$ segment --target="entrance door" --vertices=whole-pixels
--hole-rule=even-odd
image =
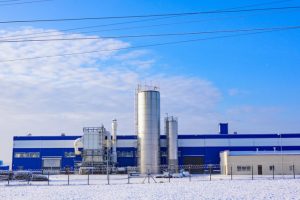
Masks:
[[[262,165],[258,165],[258,175],[262,175]]]
[[[49,174],[48,173],[54,174],[58,174],[60,173],[61,165],[61,158],[59,157],[45,157],[41,158],[43,159],[43,173]]]

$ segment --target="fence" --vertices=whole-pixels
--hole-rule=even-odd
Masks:
[[[79,185],[104,185],[127,184],[141,184],[160,183],[183,182],[211,181],[238,180],[257,180],[266,179],[270,180],[277,179],[300,179],[300,166],[292,165],[288,165],[288,169],[280,169],[278,163],[274,163],[273,165],[269,166],[261,164],[261,165],[242,166],[238,164],[232,164],[231,166],[209,165],[186,165],[178,166],[178,172],[170,171],[167,166],[160,166],[159,169],[161,173],[159,174],[153,174],[149,173],[145,174],[139,174],[137,167],[126,167],[124,171],[120,172],[112,170],[112,168],[107,168],[107,174],[95,174],[94,171],[90,170],[85,174],[79,175],[77,171],[62,171],[58,174],[52,174],[48,171],[46,174],[41,171],[4,171],[0,172],[0,186],[33,185],[54,185],[58,186]]]

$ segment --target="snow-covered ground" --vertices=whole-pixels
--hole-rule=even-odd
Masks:
[[[300,177],[286,177],[277,176],[273,181],[272,176],[254,177],[256,179],[251,181],[251,176],[235,176],[230,181],[230,176],[212,175],[212,181],[209,181],[209,176],[193,176],[191,181],[187,178],[171,179],[170,184],[167,179],[157,179],[155,184],[151,178],[149,185],[147,178],[143,184],[143,178],[130,179],[131,184],[127,184],[127,176],[116,175],[110,176],[110,185],[107,185],[106,175],[91,175],[89,181],[90,185],[87,185],[87,176],[74,175],[70,176],[70,185],[68,185],[67,176],[61,175],[59,176],[51,176],[50,186],[47,182],[33,182],[28,185],[27,182],[11,182],[9,187],[6,182],[0,182],[0,199],[25,200],[29,199],[32,200],[37,199],[41,200],[56,199],[102,199],[115,199],[119,200],[128,199],[157,199],[161,200],[192,199],[296,199],[300,199]]]

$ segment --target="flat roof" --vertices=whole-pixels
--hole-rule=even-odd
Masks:
[[[294,151],[290,150],[292,151],[227,151],[230,153],[227,155],[232,156],[246,156],[263,155],[300,155],[300,151]]]
[[[231,139],[240,138],[244,139],[253,138],[300,138],[300,133],[288,133],[276,134],[272,133],[270,134],[219,134],[182,134],[178,135],[178,139]],[[13,139],[14,141],[19,140],[74,140],[82,136],[83,135],[71,136],[64,135],[66,136],[56,135],[58,136],[53,135],[55,136],[14,136]],[[123,140],[128,139],[137,139],[137,135],[117,135],[117,139]],[[161,140],[166,138],[165,134],[160,136]]]

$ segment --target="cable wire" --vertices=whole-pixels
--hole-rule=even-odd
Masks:
[[[79,55],[90,54],[95,53],[112,51],[123,50],[135,49],[149,47],[163,46],[167,45],[180,44],[193,42],[211,40],[226,38],[232,38],[237,37],[250,35],[267,33],[279,31],[283,31],[283,29],[278,29],[276,30],[260,31],[248,33],[243,33],[230,35],[201,38],[185,40],[176,41],[161,43],[148,44],[144,45],[126,47],[110,49],[104,49],[91,51],[83,52],[78,52],[62,54],[54,55],[40,56],[32,57],[20,58],[16,59],[0,60],[0,63],[11,62],[21,61],[30,60],[42,59],[47,58],[62,57]]]
[[[22,40],[0,40],[0,43],[10,43],[31,42],[39,42],[60,41],[70,41],[85,40],[89,40],[110,39],[131,38],[157,37],[176,36],[198,35],[205,34],[209,34],[230,33],[243,32],[260,31],[281,30],[295,29],[299,29],[300,25],[298,26],[287,26],[281,27],[261,28],[243,29],[223,30],[206,31],[192,32],[171,33],[152,34],[132,35],[128,35],[110,36],[92,37],[88,37],[68,38],[62,38],[42,39]]]
[[[24,4],[28,4],[39,3],[44,2],[55,1],[53,0],[35,0],[33,1],[27,1],[21,2],[7,3],[3,3],[5,4],[1,3],[0,6],[0,7],[3,6],[18,5]]]
[[[233,13],[250,12],[265,11],[280,10],[284,10],[299,9],[300,7],[300,6],[289,6],[285,7],[276,7],[262,8],[246,9],[234,10],[210,11],[192,12],[172,13],[157,14],[139,15],[116,16],[100,17],[91,17],[75,18],[71,18],[51,19],[43,19],[23,20],[2,21],[0,21],[0,24],[19,23],[27,23],[48,22],[53,22],[74,21],[95,20],[120,19],[137,18],[139,18],[158,17],[169,16],[189,16],[194,15],[215,14]]]
[[[127,24],[143,22],[148,21],[152,21],[166,19],[174,17],[174,16],[170,17],[166,17],[150,19],[138,20],[126,22],[113,23],[101,25],[97,25],[71,28],[59,30],[57,31],[46,31],[35,33],[24,34],[5,37],[0,37],[0,39],[24,39],[37,38],[35,37],[25,37],[23,36],[37,35],[42,35],[37,37],[39,38],[44,37],[65,35],[65,33],[56,34],[52,35],[44,35],[42,34],[53,33],[57,33],[58,31],[62,32],[66,31],[66,32],[70,31],[86,29],[104,27],[110,26]],[[199,22],[208,21],[219,19],[220,18],[212,18],[214,19],[202,20],[187,21],[176,23],[168,23],[149,25],[144,26],[126,27],[121,28],[107,29],[95,31],[87,31],[79,32],[80,34],[93,33],[108,31],[121,30],[127,30],[141,28],[163,26],[180,24],[191,23],[195,23]],[[235,7],[220,9],[219,9],[215,11],[230,10],[244,8],[273,4],[277,3],[281,3],[293,1],[294,0],[278,0],[280,1],[275,1],[267,2],[256,4],[251,4]],[[225,18],[231,18],[232,16],[228,17]]]

